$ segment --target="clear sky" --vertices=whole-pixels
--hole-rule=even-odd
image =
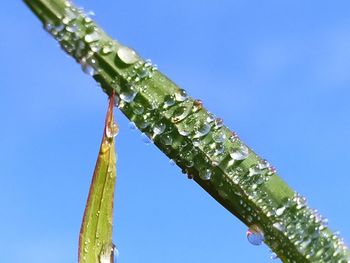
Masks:
[[[280,174],[293,188],[307,197],[310,206],[316,208],[329,219],[330,228],[341,232],[346,241],[350,241],[349,207],[350,121],[350,2],[346,0],[330,1],[272,0],[268,1],[252,0],[176,0],[81,1],[77,3],[95,11],[98,23],[113,37],[135,48],[143,57],[152,59],[162,71],[194,97],[202,99],[206,108],[223,118],[227,126],[238,132],[241,138],[257,152],[277,167]],[[72,263],[77,261],[77,240],[87,194],[98,151],[107,103],[106,95],[97,87],[92,78],[82,73],[79,66],[59,49],[56,43],[42,28],[38,20],[21,1],[2,1],[0,11],[1,52],[0,77],[0,240],[1,262],[52,263]],[[152,145],[144,146],[138,131],[129,130],[127,119],[118,111],[116,115],[121,127],[117,141],[118,163],[114,237],[120,251],[119,263],[192,263],[271,262],[267,246],[253,247],[246,241],[246,227],[211,198],[197,185],[182,175],[179,168],[170,165],[166,157]]]

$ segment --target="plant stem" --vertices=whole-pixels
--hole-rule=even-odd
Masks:
[[[189,177],[193,179],[222,205],[249,227],[260,235],[283,262],[350,262],[350,252],[339,237],[335,236],[327,227],[324,219],[316,212],[308,207],[304,198],[292,190],[277,174],[274,168],[250,149],[232,132],[222,124],[222,120],[215,117],[203,108],[201,102],[188,97],[186,93],[160,72],[149,62],[142,59],[132,50],[112,39],[87,16],[81,10],[64,0],[24,0],[43,23],[45,28],[60,42],[62,48],[80,63],[84,71],[90,73],[108,95],[114,91],[119,97],[118,108],[146,135],[154,141],[155,145],[178,164]]]

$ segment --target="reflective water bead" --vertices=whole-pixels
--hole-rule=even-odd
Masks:
[[[135,123],[133,122],[129,122],[129,128],[132,130],[136,130],[137,128]]]
[[[210,169],[206,168],[201,168],[199,171],[199,177],[203,180],[210,180],[212,176],[212,173]]]
[[[136,52],[132,49],[128,47],[124,46],[122,46],[118,48],[117,54],[120,59],[120,60],[126,64],[132,64],[136,63],[139,59],[139,57]]]
[[[248,241],[253,245],[257,246],[261,245],[264,240],[264,234],[260,228],[256,225],[252,225],[248,230],[246,234]]]
[[[276,214],[277,216],[281,216],[283,214],[286,209],[286,207],[282,206],[283,207],[278,207],[280,208],[276,209]]]
[[[152,140],[144,133],[142,133],[141,136],[142,141],[147,145],[148,145],[152,144]]]
[[[173,140],[170,134],[163,134],[160,139],[162,144],[167,145],[167,146],[171,145]]]
[[[210,132],[211,128],[210,124],[205,121],[204,122],[200,124],[194,136],[194,138],[198,138],[202,137],[206,135]]]
[[[84,38],[85,42],[90,43],[96,41],[98,41],[100,39],[100,35],[98,31],[93,31],[92,33],[85,35],[86,36]]]
[[[135,87],[131,85],[127,85],[122,91],[120,94],[120,99],[121,99],[126,102],[129,103],[133,101],[138,92]]]
[[[114,262],[115,263],[117,263],[120,253],[117,247],[117,246],[114,245],[113,248]]]
[[[166,125],[163,123],[160,123],[156,124],[153,128],[154,135],[158,135],[162,134],[165,130],[166,129]]]
[[[217,131],[213,133],[212,132],[212,137],[215,142],[220,143],[224,142],[226,138],[226,134],[221,130],[219,130]]]
[[[107,138],[111,138],[115,137],[118,133],[119,129],[118,125],[116,123],[112,123],[112,124],[107,125],[105,135],[106,133]]]
[[[195,112],[199,111],[201,108],[202,110],[203,104],[201,100],[195,100],[193,104],[193,108],[192,111]]]
[[[138,103],[134,103],[133,106],[132,110],[134,114],[138,115],[142,115],[144,113],[144,109],[143,105],[142,105]]]
[[[259,175],[263,174],[263,170],[260,169],[258,165],[253,165],[249,168],[249,172],[248,176],[252,176]]]
[[[270,258],[271,260],[275,260],[279,258],[278,257],[276,253],[272,252],[271,253]]]
[[[211,114],[213,113],[208,113],[208,115],[206,119],[207,122],[209,123],[213,122],[216,118],[215,115]]]
[[[178,107],[173,113],[172,119],[171,117],[172,122],[176,123],[179,122],[184,119],[188,116],[189,112],[187,108],[188,107],[182,106],[180,107]]]
[[[220,118],[216,118],[214,122],[215,126],[216,130],[217,129],[223,126],[223,120]]]
[[[188,96],[185,90],[181,89],[177,90],[175,93],[175,97],[176,101],[180,101],[178,102],[185,101],[188,97]]]
[[[242,144],[238,147],[234,148],[230,150],[230,155],[232,159],[237,160],[243,160],[247,158],[249,154],[249,150],[248,147]]]
[[[163,103],[164,106],[162,107],[167,108],[174,105],[176,103],[175,96],[173,95],[166,95],[164,98],[164,103],[163,101],[164,105]]]

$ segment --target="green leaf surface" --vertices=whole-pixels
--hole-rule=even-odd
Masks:
[[[80,233],[79,246],[79,263],[108,263],[113,262],[113,256],[114,246],[112,240],[113,212],[114,193],[116,178],[116,167],[115,138],[118,129],[113,119],[113,96],[110,100],[105,123],[105,128],[92,180]]]
[[[304,263],[302,262],[346,263],[350,262],[350,253],[343,240],[331,231],[323,217],[307,205],[306,199],[293,190],[278,175],[276,169],[250,149],[237,135],[224,125],[221,119],[216,117],[205,109],[200,101],[187,96],[186,92],[159,71],[148,61],[143,59],[133,50],[112,39],[80,9],[74,6],[71,2],[63,0],[24,0],[43,23],[44,27],[60,44],[61,48],[75,59],[81,65],[83,70],[93,76],[107,94],[116,94],[119,99],[118,108],[147,136],[153,141],[156,146],[179,166],[191,178],[228,210],[250,228],[249,233],[261,239],[254,243],[266,243],[278,256],[284,262]],[[228,98],[229,103],[235,102]]]

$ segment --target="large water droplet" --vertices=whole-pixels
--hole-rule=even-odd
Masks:
[[[158,135],[162,134],[165,130],[166,129],[166,125],[163,123],[156,123],[158,124],[154,125],[153,129],[154,135]]]
[[[139,59],[139,57],[136,52],[132,49],[128,47],[124,46],[118,48],[117,54],[120,59],[120,60],[126,64],[132,64],[136,63]]]
[[[186,106],[181,106],[177,108],[176,108],[174,112],[173,113],[171,120],[174,123],[180,122],[188,116],[190,112],[189,108]]]
[[[106,134],[107,138],[111,138],[110,139],[114,137],[118,134],[119,128],[117,124],[116,123],[112,123],[112,124],[107,125],[106,130]]]
[[[188,96],[185,90],[181,89],[177,90],[175,93],[175,97],[176,101],[180,101],[178,102],[185,101],[188,97]]]
[[[212,176],[212,171],[210,169],[206,168],[203,168],[199,170],[199,175],[202,180],[210,180]]]
[[[251,244],[256,246],[261,245],[264,240],[264,234],[260,228],[256,225],[252,225],[248,230],[246,235],[248,240]]]
[[[167,108],[173,106],[176,102],[175,97],[174,95],[166,95],[164,98],[164,106],[162,107]]]
[[[237,160],[243,160],[247,158],[249,154],[249,150],[248,147],[242,144],[238,147],[234,148],[230,150],[230,155],[232,159]]]
[[[138,92],[135,87],[131,85],[127,85],[122,91],[120,94],[120,99],[121,99],[126,102],[129,103],[133,101]]]
[[[198,138],[202,137],[206,135],[210,132],[211,128],[210,124],[208,122],[204,121],[204,122],[200,124],[194,136],[194,138]]]
[[[85,41],[85,42],[89,43],[97,41],[100,39],[100,35],[98,31],[93,31],[92,33],[85,35],[84,39]]]
[[[277,216],[281,216],[284,212],[286,209],[286,207],[285,206],[281,206],[283,207],[278,207],[280,208],[276,209],[276,214]]]

